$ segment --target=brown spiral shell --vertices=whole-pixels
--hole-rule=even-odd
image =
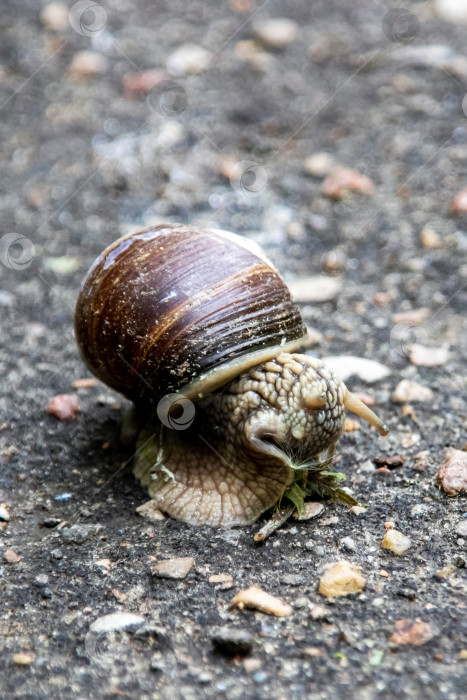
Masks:
[[[84,280],[77,303],[75,317],[76,338],[84,362],[99,379],[136,402],[153,403],[166,393],[180,391],[191,398],[205,395],[250,367],[272,357],[278,352],[296,349],[303,342],[306,332],[299,311],[281,277],[267,261],[260,248],[239,236],[225,232],[174,224],[153,227],[124,237],[111,244],[95,261]]]

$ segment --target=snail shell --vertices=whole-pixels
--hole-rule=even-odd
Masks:
[[[293,353],[306,338],[303,321],[286,285],[258,247],[238,236],[226,232],[179,225],[163,225],[135,233],[114,242],[98,257],[84,281],[76,307],[75,332],[84,362],[97,377],[135,402],[136,413],[146,421],[138,436],[134,471],[153,499],[154,505],[170,515],[193,524],[229,527],[254,522],[262,512],[278,503],[297,477],[310,480],[319,465],[328,465],[343,426],[345,409],[353,410],[385,434],[387,430],[378,417],[316,358]],[[161,420],[159,399],[171,399],[177,391],[196,401],[190,421],[175,424]]]
[[[93,264],[83,283],[76,307],[75,322],[76,339],[84,362],[99,379],[137,403],[153,403],[166,393],[180,391],[189,398],[198,398],[209,393],[244,371],[283,352],[292,351],[304,343],[306,332],[299,311],[286,285],[258,246],[240,236],[222,231],[174,224],[152,227],[121,238],[109,246]]]

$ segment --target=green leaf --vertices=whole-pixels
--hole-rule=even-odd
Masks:
[[[284,496],[290,500],[295,506],[297,510],[299,517],[304,513],[304,501],[307,494],[299,485],[295,480],[290,487],[288,487],[284,494]]]

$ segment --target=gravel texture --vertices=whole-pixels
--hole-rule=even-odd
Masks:
[[[124,0],[99,4],[93,17],[83,15],[83,3],[55,3],[41,14],[46,2],[5,0],[0,15],[0,214],[0,305],[1,309],[0,490],[0,696],[4,698],[263,698],[460,699],[467,683],[466,502],[463,496],[449,497],[438,486],[435,476],[448,448],[465,450],[467,215],[449,202],[467,185],[467,86],[466,25],[437,16],[434,3],[413,2],[406,11],[383,1],[308,0],[204,2]],[[190,527],[172,520],[149,521],[134,511],[148,498],[131,474],[132,448],[118,444],[118,425],[127,401],[100,384],[74,388],[73,381],[90,376],[79,359],[73,336],[73,308],[84,273],[99,251],[124,232],[163,221],[211,225],[245,234],[262,244],[288,281],[322,274],[340,280],[339,292],[328,300],[302,304],[304,319],[315,331],[317,356],[348,355],[374,360],[391,369],[389,375],[369,385],[362,375],[347,380],[352,389],[369,395],[392,432],[382,439],[364,424],[340,438],[337,465],[366,511],[329,503],[317,520],[290,521],[260,545],[252,539],[262,523],[232,532]],[[317,591],[327,564],[345,559],[358,566],[368,582],[363,592],[330,600]],[[327,161],[369,177],[374,189],[330,200],[322,191]],[[292,606],[292,614],[280,619],[252,610],[228,609],[238,591],[256,585]],[[192,557],[196,564],[183,580],[162,579],[150,574],[156,561]],[[390,401],[395,388],[404,378],[432,390],[432,398],[409,405]],[[48,401],[59,394],[77,394],[79,413],[65,422],[47,414]],[[411,547],[401,556],[380,547],[387,522],[411,539]],[[219,628],[228,629],[251,653],[229,656],[212,646]],[[283,17],[298,25],[282,24],[289,36],[257,41],[268,19]],[[414,343],[430,351],[444,347],[430,367],[410,360]],[[305,159],[326,152],[313,162],[314,175],[306,172]],[[117,612],[110,625],[98,621]]]

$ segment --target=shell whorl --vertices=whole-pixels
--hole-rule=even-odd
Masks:
[[[91,371],[108,385],[135,401],[152,403],[168,392],[180,391],[193,398],[217,388],[248,368],[273,356],[278,352],[296,349],[302,343],[306,333],[299,311],[279,274],[266,260],[261,250],[240,236],[219,231],[173,224],[154,227],[121,238],[106,249],[93,264],[84,281],[77,303],[75,318],[75,333],[83,359]]]

